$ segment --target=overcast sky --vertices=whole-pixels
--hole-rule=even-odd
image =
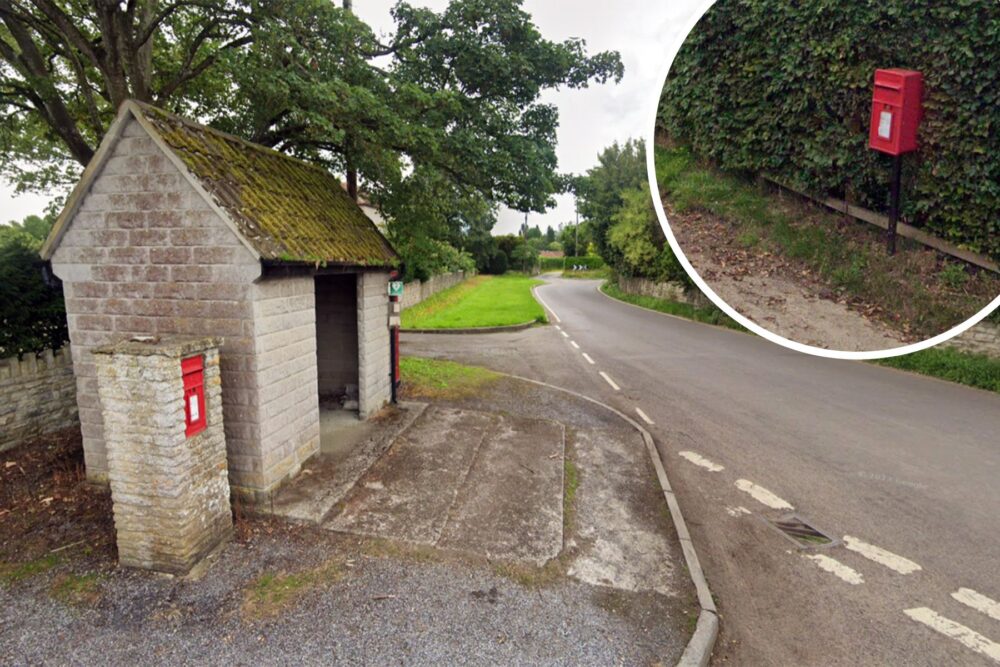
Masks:
[[[588,51],[619,50],[625,66],[625,75],[620,84],[599,85],[583,90],[560,90],[546,93],[543,100],[557,105],[560,112],[558,155],[560,171],[578,173],[594,165],[598,153],[613,142],[645,137],[651,107],[656,104],[664,60],[682,30],[691,20],[702,0],[525,0],[524,7],[533,17],[544,37],[557,42],[574,36],[586,40]],[[0,221],[19,220],[27,215],[41,213],[49,198],[34,195],[14,196],[10,185],[0,181]],[[354,11],[378,31],[387,32],[393,27],[389,11],[394,2],[389,0],[355,0]],[[558,206],[543,214],[529,215],[529,225],[554,226],[571,221],[574,215],[572,197],[565,196],[558,198]],[[515,232],[523,219],[523,214],[504,209],[494,234]],[[447,5],[447,0],[411,0],[412,4],[441,9]]]

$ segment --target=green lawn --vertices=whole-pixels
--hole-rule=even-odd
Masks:
[[[508,274],[501,276],[477,276],[435,295],[402,313],[402,329],[460,329],[511,325],[529,322],[546,322],[545,313],[531,293],[532,287],[543,282],[521,274]]]
[[[449,361],[414,357],[403,357],[400,361],[401,378],[403,383],[403,391],[407,398],[457,398],[475,394],[485,384],[501,376],[484,368],[464,365]]]

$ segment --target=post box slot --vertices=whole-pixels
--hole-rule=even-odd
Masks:
[[[185,431],[187,437],[192,437],[206,428],[207,422],[205,411],[204,377],[204,363],[202,355],[182,359],[181,363],[184,391]]]

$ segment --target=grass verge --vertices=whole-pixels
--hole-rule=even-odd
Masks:
[[[915,338],[927,338],[949,329],[984,307],[1000,290],[1000,277],[933,252],[907,239],[899,238],[899,252],[890,258],[884,251],[883,231],[862,223],[851,221],[812,205],[797,196],[786,196],[763,188],[737,175],[726,173],[698,161],[685,146],[655,146],[657,180],[665,203],[673,209],[680,225],[698,225],[697,214],[706,213],[725,224],[737,246],[758,258],[779,257],[793,262],[797,271],[806,270],[841,298],[854,302],[893,327]],[[728,239],[717,239],[720,252],[728,246]]]
[[[983,355],[975,354],[947,348],[935,347],[906,355],[877,360],[877,364],[927,375],[969,386],[1000,393],[1000,360]]]
[[[689,304],[661,299],[653,297],[632,295],[624,292],[614,283],[606,283],[599,288],[607,295],[619,300],[648,309],[704,323],[744,331],[743,327],[715,306],[696,307]]]
[[[499,375],[484,368],[464,365],[449,361],[412,357],[402,357],[400,361],[400,371],[406,397],[413,398],[453,399],[475,394],[482,386],[497,379]]]
[[[402,313],[402,325],[403,329],[454,329],[505,326],[533,322],[546,323],[544,311],[534,298],[531,289],[542,282],[522,274],[508,274],[501,276],[476,276],[460,284],[438,293]]]
[[[611,279],[610,267],[603,267],[599,269],[574,271],[575,270],[564,270],[561,274],[562,278],[581,279]]]

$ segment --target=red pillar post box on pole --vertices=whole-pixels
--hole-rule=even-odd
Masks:
[[[887,248],[890,255],[894,254],[899,210],[902,155],[917,150],[917,134],[922,115],[923,80],[920,72],[903,69],[878,69],[875,73],[869,139],[870,148],[893,156],[890,198],[890,212],[887,233]]]

